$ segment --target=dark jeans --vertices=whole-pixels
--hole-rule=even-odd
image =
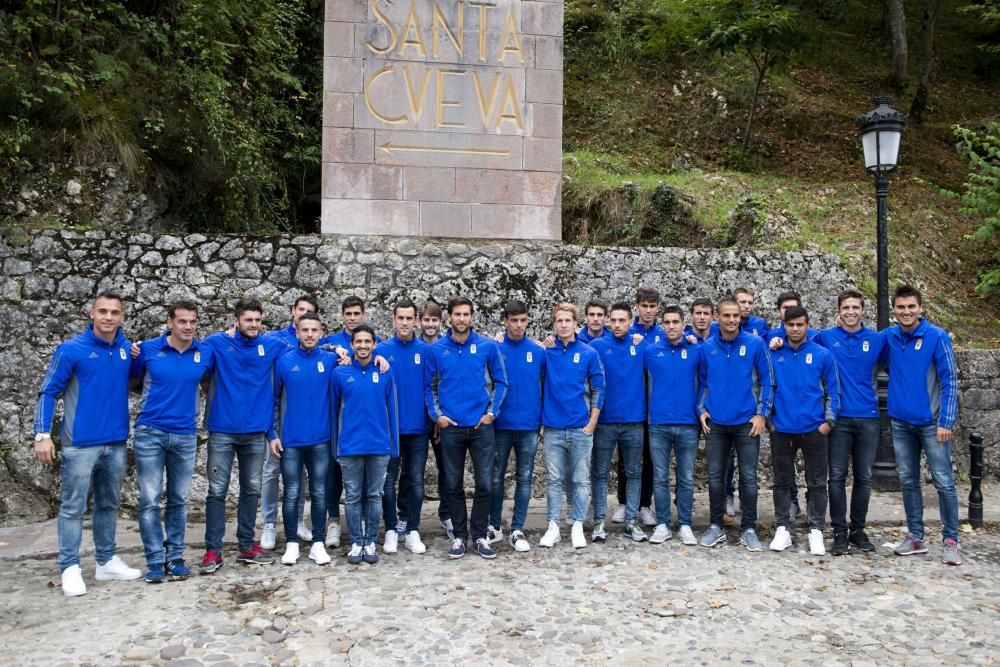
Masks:
[[[829,447],[829,506],[831,522],[834,531],[864,531],[871,492],[872,467],[876,453],[879,434],[879,418],[861,418],[841,417],[828,437]],[[850,524],[847,523],[847,501],[846,484],[849,462],[853,470],[853,481],[850,505]]]
[[[308,473],[308,479],[311,501],[312,541],[322,543],[326,536],[326,494],[325,485],[330,461],[329,444],[323,443],[311,446],[285,448],[280,457],[281,474],[284,485],[284,493],[282,503],[282,514],[286,543],[299,542],[297,529],[300,519],[300,499],[302,495],[303,467]]]
[[[489,524],[500,529],[504,496],[505,478],[511,452],[515,453],[516,463],[513,517],[510,526],[512,531],[522,530],[526,521],[528,505],[531,497],[531,486],[538,441],[538,430],[495,430],[495,461],[492,474],[492,485]]]
[[[255,524],[262,483],[262,471],[267,449],[265,433],[231,434],[210,432],[208,440],[208,458],[207,462],[209,485],[206,501],[206,524],[205,539],[207,551],[221,551],[226,525],[225,501],[228,491],[234,458],[238,461],[240,487],[237,514],[237,539],[240,552],[249,551],[254,545]]]
[[[493,466],[495,454],[494,430],[492,424],[485,424],[477,428],[452,426],[441,430],[441,451],[445,477],[445,495],[455,537],[468,541],[470,530],[473,541],[485,537],[488,525]],[[467,453],[471,456],[474,482],[474,493],[470,520],[467,512],[464,485],[465,462]]]
[[[726,499],[725,468],[734,448],[737,453],[739,472],[739,490],[741,502],[741,530],[754,529],[757,518],[757,469],[760,441],[759,435],[752,438],[749,434],[751,427],[749,423],[732,426],[726,426],[709,421],[710,431],[706,436],[706,452],[709,470],[710,522],[722,527]]]
[[[435,463],[437,470],[437,482],[439,503],[438,510],[438,515],[441,522],[447,521],[450,517],[449,511],[446,500],[445,474],[441,448],[441,442],[440,437],[436,440],[432,440],[432,445],[435,458]]]
[[[419,434],[400,434],[400,476],[397,503],[400,518],[407,522],[407,531],[419,531],[421,512],[425,494],[425,472],[429,448],[428,443],[429,437],[427,433]]]
[[[829,446],[826,437],[817,430],[802,434],[788,434],[775,431],[770,434],[771,450],[774,475],[773,500],[776,514],[775,525],[788,527],[792,524],[791,509],[791,498],[789,481],[795,474],[795,461],[796,451],[801,449],[803,454],[807,487],[807,515],[810,529],[824,530],[827,505],[828,453]]]
[[[387,467],[383,490],[382,503],[382,510],[383,518],[385,523],[386,531],[395,530],[398,521],[397,508],[397,497],[396,484],[399,476],[400,468],[400,457],[390,457]]]
[[[651,456],[648,424],[643,424],[643,439],[641,479],[639,507],[651,507],[653,498],[653,465]],[[616,466],[617,480],[617,497],[619,505],[627,506],[627,479],[623,448],[619,446]]]
[[[727,496],[734,496],[736,489],[734,482],[736,469],[736,453],[734,449],[731,455],[726,468],[726,492]],[[789,492],[793,503],[798,504],[798,491],[796,477],[793,473],[789,485]]]
[[[337,459],[331,453],[326,482],[326,502],[328,518],[333,521],[339,521],[340,515],[340,499],[343,493],[343,482],[341,466]]]

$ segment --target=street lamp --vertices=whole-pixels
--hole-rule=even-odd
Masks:
[[[881,96],[875,98],[876,108],[858,119],[866,170],[875,176],[877,207],[877,327],[880,331],[889,327],[887,203],[889,184],[889,173],[897,167],[900,142],[906,120],[904,115],[891,108],[889,97]],[[895,464],[890,421],[887,410],[888,375],[882,368],[877,376],[880,425],[880,436],[872,471],[872,485],[876,490],[891,491],[899,489],[899,480]]]

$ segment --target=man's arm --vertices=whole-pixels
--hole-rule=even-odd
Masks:
[[[590,415],[588,423],[583,429],[585,433],[592,434],[596,428],[597,422],[605,400],[606,377],[603,366],[598,355],[595,353],[590,355],[588,365],[588,380],[590,387],[590,395],[589,399]]]
[[[57,349],[46,371],[39,393],[34,422],[34,433],[50,433],[57,401],[67,386],[74,370],[74,363],[62,344]],[[54,443],[50,437],[34,442],[34,455],[36,459],[45,464],[50,464],[54,462],[56,457]]]
[[[949,441],[958,417],[958,379],[953,347],[947,333],[942,333],[934,352],[934,361],[938,377],[941,392],[937,439],[941,443]]]
[[[490,393],[490,400],[487,407],[487,413],[492,415],[490,422],[498,415],[508,391],[509,384],[506,369],[499,346],[493,345],[488,362],[490,375],[493,383],[493,387]]]
[[[399,436],[398,403],[398,394],[394,378],[391,373],[382,375],[389,380],[387,390],[387,402],[390,434],[390,442],[391,452],[393,456],[399,456],[400,452],[399,447]]]
[[[837,421],[841,407],[840,389],[839,376],[835,359],[833,357],[832,353],[828,353],[823,367],[823,379],[825,392],[824,403],[824,420],[827,427],[825,435],[832,429],[832,425]]]

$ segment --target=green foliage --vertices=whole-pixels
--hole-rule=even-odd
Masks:
[[[970,172],[961,194],[949,193],[961,202],[963,212],[970,214],[981,220],[981,224],[970,237],[979,241],[995,244],[1000,238],[1000,123],[994,121],[986,124],[984,130],[979,132],[956,125],[954,131],[959,140],[956,146],[960,154],[968,161]],[[1000,266],[994,265],[981,275],[979,289],[981,293],[1000,292]],[[1000,250],[993,257],[1000,264]]]

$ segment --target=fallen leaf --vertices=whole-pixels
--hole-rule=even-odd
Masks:
[[[728,606],[728,602],[720,600],[712,599],[708,599],[707,602],[708,606],[714,609],[717,609],[723,607]]]

